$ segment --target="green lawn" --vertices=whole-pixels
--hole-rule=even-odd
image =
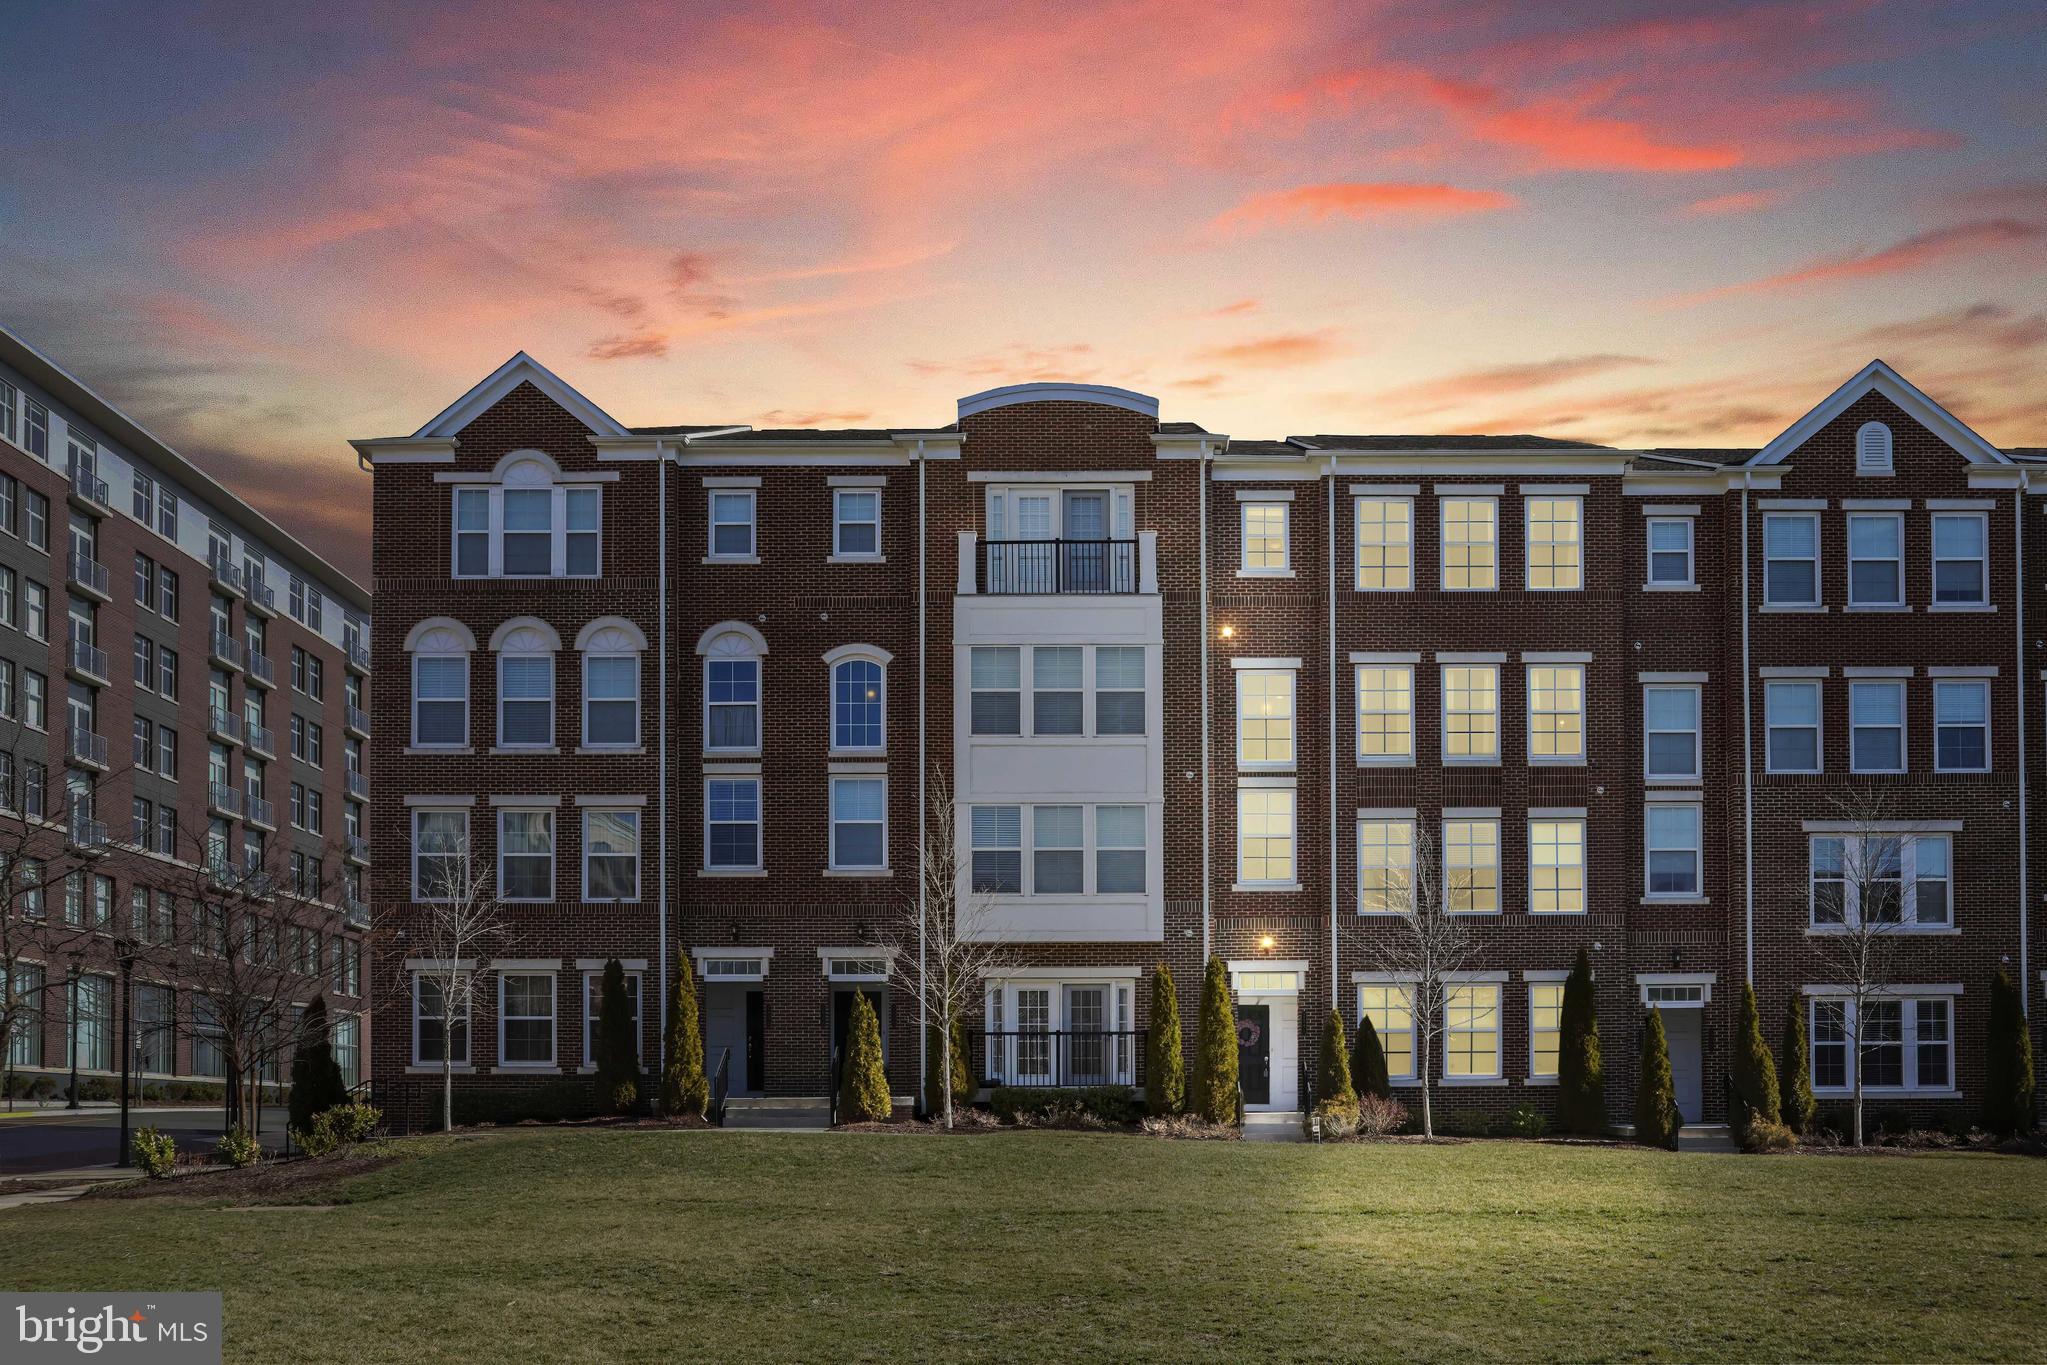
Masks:
[[[14,1289],[226,1289],[228,1358],[264,1361],[895,1359],[1595,1358],[2040,1359],[2047,1346],[2047,1166],[2020,1158],[1973,1155],[1748,1158],[1530,1144],[1308,1146],[1183,1142],[1029,1131],[968,1137],[534,1130],[403,1143],[408,1159],[300,1196],[346,1206],[330,1212],[232,1211],[188,1199],[94,1200],[0,1213],[0,1283]]]

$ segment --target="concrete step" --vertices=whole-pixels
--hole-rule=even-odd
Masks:
[[[1243,1133],[1245,1141],[1284,1142],[1299,1142],[1304,1140],[1302,1129],[1302,1111],[1247,1111],[1244,1118]]]
[[[825,1130],[829,1125],[829,1100],[824,1097],[794,1096],[735,1096],[727,1099],[724,1126],[729,1129],[768,1130]]]
[[[1696,1125],[1684,1125],[1679,1131],[1679,1152],[1721,1153],[1737,1153],[1741,1149],[1732,1136],[1731,1129],[1727,1124],[1700,1124]]]

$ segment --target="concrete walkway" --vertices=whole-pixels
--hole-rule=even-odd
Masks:
[[[97,1183],[138,1178],[140,1171],[99,1167],[48,1172],[33,1176],[13,1177],[27,1184],[37,1187],[0,1195],[0,1210],[43,1204],[65,1202],[76,1198]]]

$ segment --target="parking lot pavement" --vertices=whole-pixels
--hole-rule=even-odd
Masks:
[[[0,1177],[115,1164],[119,1135],[119,1116],[117,1108],[84,1108],[74,1111],[53,1107],[45,1111],[0,1118]],[[180,1148],[211,1147],[221,1135],[223,1116],[219,1107],[173,1108],[137,1108],[131,1111],[131,1130],[150,1124],[172,1135]],[[266,1149],[281,1149],[288,1112],[280,1107],[263,1109],[261,1138]]]

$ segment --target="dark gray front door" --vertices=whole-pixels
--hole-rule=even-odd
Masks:
[[[1660,1013],[1666,1036],[1677,1103],[1683,1120],[1688,1123],[1701,1123],[1703,1116],[1703,1072],[1702,1039],[1704,1010],[1695,1008],[1663,1008]]]
[[[1270,1007],[1265,1005],[1240,1005],[1236,1012],[1239,1052],[1239,1081],[1246,1106],[1270,1104],[1270,1078]]]
[[[729,1094],[744,1095],[757,1092],[759,1082],[750,1065],[748,1041],[748,997],[757,993],[742,985],[706,985],[704,993],[705,1068],[707,1076],[714,1075],[722,1055],[729,1051]]]

